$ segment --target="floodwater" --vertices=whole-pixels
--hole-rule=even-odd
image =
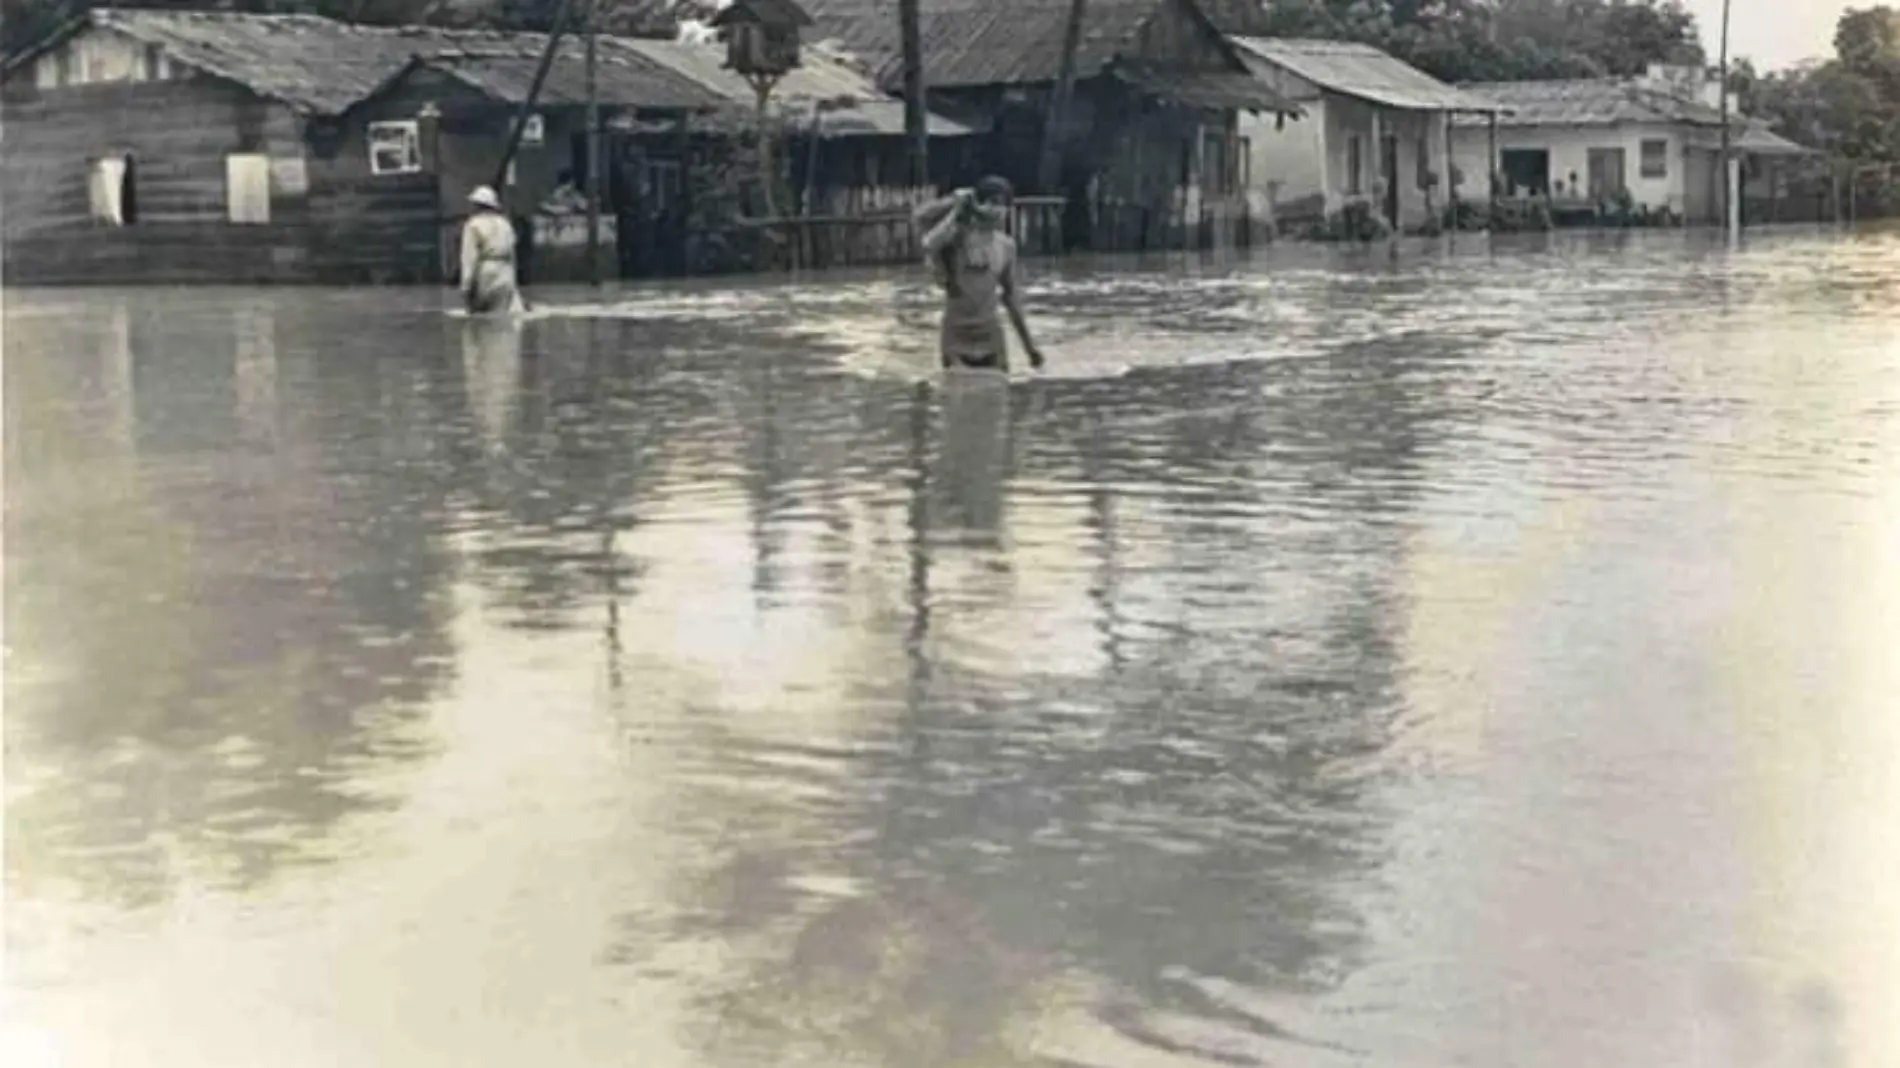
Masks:
[[[457,320],[438,291],[17,291],[5,294],[6,1065],[196,1068],[886,1066],[1890,1066],[1900,1056],[1900,232],[1752,234],[1738,251],[1695,233],[1575,236],[1374,251],[1288,249],[1247,263],[1034,264],[1030,299],[1053,369],[1034,382],[932,375],[929,296],[916,276],[550,294],[520,326]]]

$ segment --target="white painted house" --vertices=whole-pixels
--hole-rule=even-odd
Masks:
[[[1330,40],[1234,37],[1233,42],[1257,77],[1304,108],[1298,122],[1242,115],[1240,133],[1250,143],[1250,192],[1280,219],[1329,217],[1354,200],[1365,201],[1395,227],[1414,227],[1445,209],[1450,191],[1445,160],[1450,149],[1450,116],[1455,113],[1487,114],[1494,106],[1483,97],[1445,84],[1370,45]]]
[[[1614,200],[1625,189],[1635,205],[1653,210],[1666,208],[1689,223],[1719,222],[1720,81],[1700,69],[1657,65],[1640,78],[1473,84],[1466,88],[1503,106],[1494,131],[1483,118],[1461,118],[1454,123],[1454,161],[1470,178],[1469,191],[1476,200],[1490,197],[1492,175],[1501,179],[1500,196],[1547,196],[1556,210],[1579,209]],[[1807,153],[1744,115],[1730,116],[1735,149],[1754,167],[1762,160]]]

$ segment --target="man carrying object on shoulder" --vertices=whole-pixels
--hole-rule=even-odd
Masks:
[[[998,309],[1006,311],[1032,368],[1042,368],[1043,356],[1032,341],[1019,301],[1015,281],[1016,243],[1005,227],[1014,195],[1007,180],[992,176],[980,180],[974,190],[964,189],[919,208],[915,221],[925,232],[921,243],[943,286],[946,300],[941,333],[942,366],[1008,371],[1008,346]]]

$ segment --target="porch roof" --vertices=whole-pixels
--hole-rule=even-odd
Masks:
[[[1476,83],[1460,87],[1496,102],[1500,106],[1499,123],[1505,126],[1599,126],[1648,123],[1720,126],[1720,114],[1716,108],[1654,88],[1634,84],[1626,80],[1606,78],[1563,80]]]
[[[1731,146],[1733,150],[1750,155],[1793,157],[1819,155],[1817,151],[1794,142],[1775,133],[1763,122],[1751,120],[1744,126],[1731,129]],[[1719,131],[1699,131],[1690,143],[1699,148],[1719,149],[1720,141]]]
[[[1301,108],[1255,76],[1242,72],[1177,71],[1129,62],[1114,64],[1110,71],[1115,77],[1154,97],[1199,108],[1265,111],[1297,116],[1302,113]]]
[[[1329,91],[1393,109],[1487,113],[1498,111],[1500,105],[1482,96],[1450,86],[1370,45],[1344,41],[1236,36],[1230,38],[1250,64],[1263,63],[1282,68]]]

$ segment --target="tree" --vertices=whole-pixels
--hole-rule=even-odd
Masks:
[[[1636,75],[1652,63],[1703,63],[1694,17],[1676,0],[1275,0],[1202,0],[1210,16],[1225,32],[1267,36],[1332,38],[1371,44],[1448,82]]]
[[[1746,94],[1742,109],[1770,121],[1778,132],[1802,144],[1824,150],[1837,158],[1860,163],[1900,162],[1900,13],[1884,5],[1862,10],[1850,9],[1840,17],[1835,38],[1835,58],[1773,74],[1735,86]]]

